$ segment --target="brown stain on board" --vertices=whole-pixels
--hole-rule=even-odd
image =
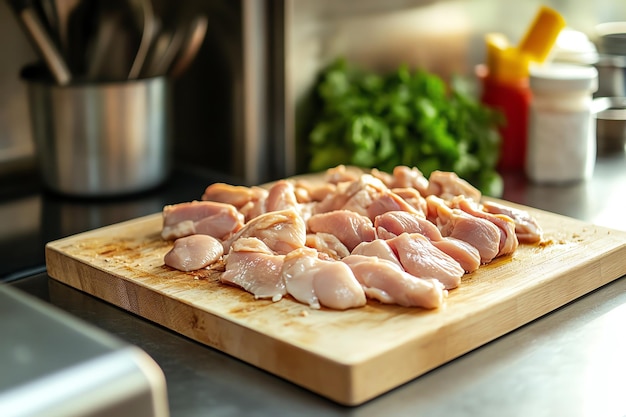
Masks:
[[[217,292],[236,301],[237,307],[228,310],[228,314],[238,318],[244,319],[263,311],[268,307],[275,308],[279,303],[296,305],[298,308],[296,313],[292,305],[282,313],[287,317],[307,318],[301,311],[312,310],[309,306],[298,302],[288,295],[276,303],[270,300],[256,299],[244,290],[234,286],[220,282],[219,278],[225,267],[223,260],[208,268],[189,272],[179,271],[163,264],[161,256],[155,257],[155,251],[165,254],[171,247],[171,243],[164,241],[158,237],[154,239],[114,239],[106,244],[97,239],[84,241],[81,246],[86,253],[94,252],[108,264],[123,257],[123,263],[119,267],[133,273],[134,277],[150,285],[174,285],[178,292],[201,289],[209,293]],[[373,322],[378,322],[382,325],[389,320],[390,315],[419,315],[432,314],[434,310],[428,310],[420,308],[410,308],[383,304],[375,300],[368,300],[366,306],[359,308],[359,312]],[[481,266],[478,271],[464,275],[460,287],[450,290],[445,303],[453,302],[457,292],[462,292],[462,287],[472,282],[483,281],[490,283],[495,282],[486,271],[500,269],[505,265],[519,261],[513,255],[496,258],[488,264]],[[143,258],[143,253],[150,253],[158,262],[154,264],[141,265],[132,262]],[[538,245],[521,245],[525,250],[536,248],[540,250],[546,246]],[[321,312],[340,315],[342,312],[322,307]],[[298,322],[287,322],[284,326],[296,326]]]
[[[98,258],[109,267],[113,265],[132,273],[134,277],[151,285],[166,284],[175,284],[180,292],[195,289],[205,289],[209,291],[221,290],[227,296],[236,299],[241,305],[231,309],[228,313],[241,318],[247,317],[270,305],[289,302],[301,306],[297,314],[301,318],[302,308],[311,310],[307,305],[299,303],[288,295],[276,303],[268,300],[255,299],[252,295],[237,287],[219,282],[219,277],[226,267],[223,259],[205,269],[188,272],[178,271],[165,265],[162,260],[165,253],[171,249],[173,242],[163,240],[158,233],[151,233],[137,238],[119,237],[84,239],[75,247],[82,256]],[[489,283],[498,282],[489,271],[496,270],[516,262],[523,262],[516,254],[496,258],[488,264],[482,266],[475,272],[465,274],[462,278],[460,287],[449,291],[446,303],[453,302],[457,292],[465,285],[480,283],[482,281]],[[585,241],[584,233],[575,232],[566,237],[544,238],[539,244],[520,244],[518,251],[532,252],[542,251],[557,245],[580,244]],[[373,313],[381,309],[387,313],[392,309],[408,310],[415,314],[422,314],[427,310],[419,308],[407,308],[382,304],[375,300],[368,300],[367,305],[371,310],[364,308],[359,309],[371,318],[377,317]],[[322,311],[333,311],[322,307]],[[146,258],[151,260],[146,263]]]

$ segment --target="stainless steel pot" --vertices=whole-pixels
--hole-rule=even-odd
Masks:
[[[37,68],[30,67],[21,72],[27,87],[34,141],[40,169],[45,184],[52,190],[66,194],[97,197],[132,193],[155,187],[164,181],[169,173],[171,160],[170,143],[171,114],[169,81],[164,77],[105,83],[77,83],[61,86],[45,78]]]

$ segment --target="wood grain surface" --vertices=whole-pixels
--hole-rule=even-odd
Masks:
[[[47,272],[55,279],[162,325],[174,331],[240,359],[342,404],[357,405],[378,396],[626,274],[626,233],[596,226],[558,215],[511,204],[526,209],[538,219],[545,232],[544,242],[539,245],[521,245],[514,255],[497,260],[464,277],[459,288],[452,290],[443,308],[433,311],[384,305],[372,300],[363,308],[346,311],[314,310],[287,297],[277,303],[257,299],[242,290],[218,283],[216,271],[183,273],[165,266],[162,258],[172,245],[160,238],[162,218],[160,213],[61,239],[46,245]]]

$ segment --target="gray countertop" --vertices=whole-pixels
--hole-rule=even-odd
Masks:
[[[430,416],[626,416],[626,399],[623,393],[626,381],[626,277],[621,278],[557,310],[440,367],[388,393],[358,407],[343,407],[263,371],[50,279],[44,272],[12,282],[16,286],[143,349],[161,366],[166,376],[171,415],[177,417],[200,416],[321,416],[419,415]],[[563,186],[542,186],[529,184],[519,175],[506,175],[504,199],[620,230],[626,230],[626,218],[622,214],[626,205],[626,154],[599,157],[593,179],[586,183]]]

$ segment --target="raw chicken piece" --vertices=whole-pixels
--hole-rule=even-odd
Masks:
[[[420,213],[426,213],[427,209],[427,205],[425,200],[423,196],[414,188],[392,188],[391,191],[417,210]]]
[[[292,209],[296,210],[305,221],[312,215],[313,203],[300,203],[296,194],[296,190],[294,185],[291,181],[279,180],[270,187],[268,195],[264,203],[263,212],[281,211],[283,210]],[[263,213],[258,213],[257,216]]]
[[[362,172],[357,169],[349,169],[344,165],[339,165],[335,167],[327,169],[325,173],[325,181],[332,184],[338,184],[344,182],[350,182],[354,181],[358,179]]]
[[[192,235],[177,239],[174,243],[173,248],[164,255],[164,263],[169,266],[178,270],[187,272],[207,267],[219,259],[223,254],[223,247],[220,241],[208,235]]]
[[[434,246],[425,236],[415,233],[412,234],[404,233],[396,237],[386,241],[396,254],[404,270],[417,277],[426,279],[433,278],[438,280],[448,289],[456,288],[460,284],[461,278],[465,272],[458,262],[451,257]]]
[[[278,211],[292,208],[297,210],[298,206],[298,202],[295,193],[295,189],[292,183],[285,180],[279,180],[270,187],[267,197],[265,200],[265,212]]]
[[[258,200],[254,200],[249,202],[239,209],[240,213],[244,214],[245,221],[246,223],[259,216],[266,213],[265,204],[265,197]]]
[[[296,197],[299,203],[305,203],[318,202],[324,199],[328,195],[336,190],[337,185],[326,182],[320,184],[318,183],[314,183],[304,180],[299,180],[294,183]]]
[[[344,257],[349,255],[350,253],[346,247],[335,235],[328,233],[323,233],[311,233],[307,234],[306,243],[307,247],[315,249],[320,253],[332,259],[339,260]]]
[[[375,257],[389,261],[395,264],[399,267],[402,268],[401,264],[396,255],[392,249],[389,245],[386,240],[378,238],[370,242],[363,242],[356,247],[354,249],[351,253],[353,255],[360,255],[372,257]]]
[[[392,188],[414,188],[423,196],[427,195],[427,193],[429,182],[418,168],[414,167],[411,168],[407,166],[396,166],[393,170],[393,181],[389,187]]]
[[[440,240],[431,240],[432,244],[440,250],[448,255],[458,262],[466,273],[470,273],[476,270],[480,267],[481,261],[480,253],[477,248],[466,242],[452,237],[444,237]]]
[[[280,211],[269,212],[256,217],[244,225],[237,233],[227,240],[223,242],[226,253],[233,242],[240,238],[249,237],[255,237],[261,240],[273,251],[279,254],[286,254],[295,249],[305,246],[306,240],[306,226],[304,221],[295,209],[289,209]]]
[[[364,174],[359,181],[353,182],[348,191],[352,196],[346,203],[343,208],[359,212],[373,220],[378,215],[388,211],[405,211],[413,213],[419,213],[416,209],[410,205],[400,197],[394,193],[379,180],[368,174]]]
[[[520,243],[537,243],[541,241],[543,237],[543,232],[541,227],[535,219],[527,211],[515,208],[491,201],[484,201],[481,208],[488,213],[505,215],[511,218],[515,223],[515,232]]]
[[[394,210],[399,210],[418,213],[418,210],[387,188],[382,181],[368,174],[362,174],[358,180],[348,183],[341,183],[334,192],[318,203],[315,208],[315,213],[323,213],[338,210],[349,210],[370,218],[372,220],[378,215],[387,211]]]
[[[213,201],[231,204],[239,209],[251,202],[263,200],[267,197],[268,191],[260,187],[254,187],[236,186],[223,183],[214,183],[207,187],[204,192],[201,199],[204,201]]]
[[[443,284],[435,279],[420,279],[406,272],[392,262],[382,259],[360,255],[350,255],[342,260],[350,267],[359,282],[363,285],[367,296],[387,304],[396,304],[407,307],[421,307],[429,309],[437,308],[441,306],[447,294]]]
[[[275,255],[270,248],[258,238],[250,237],[243,237],[233,242],[226,258],[225,272],[220,277],[221,282],[226,283],[240,287],[254,295],[255,298],[269,298],[273,301],[279,301],[286,293],[286,289],[282,274],[282,269],[285,255]]]
[[[357,280],[352,271],[346,264],[339,261],[326,261],[320,260],[313,272],[313,288],[318,298],[321,305],[334,309],[343,310],[364,306],[367,302],[364,290]]]
[[[219,239],[223,239],[242,228],[244,223],[244,218],[233,205],[229,204],[209,201],[194,201],[165,206],[163,210],[163,226],[161,235],[163,239],[170,240],[194,234],[203,234],[212,236]]]
[[[418,233],[423,235],[429,239],[434,245],[457,261],[466,272],[472,272],[480,266],[481,259],[478,250],[468,243],[460,240],[448,237],[444,238],[438,228],[430,221],[420,216],[400,211],[401,212],[389,212],[376,217],[374,222],[378,237],[382,239],[389,239],[404,233]]]
[[[384,239],[388,239],[399,235],[403,233],[419,233],[431,240],[441,240],[442,236],[436,225],[422,216],[402,211],[390,211],[376,217],[374,221],[374,226],[377,232],[378,237]]]
[[[327,195],[323,200],[316,202],[314,209],[314,213],[323,213],[342,209],[343,207],[353,195],[357,191],[352,191],[351,187],[354,182],[342,182],[337,184],[333,192]]]
[[[450,201],[450,206],[454,208],[458,208],[471,215],[490,221],[500,229],[500,239],[498,255],[499,256],[507,255],[513,253],[518,248],[518,240],[515,231],[515,222],[509,217],[504,215],[488,213],[479,209],[473,200],[469,200],[463,196],[458,196]]]
[[[425,195],[428,188],[428,181],[419,169],[415,167],[411,168],[407,166],[396,166],[394,169],[392,174],[380,171],[375,168],[371,170],[371,174],[382,181],[390,189],[398,188],[405,189],[413,189],[421,195]]]
[[[410,204],[400,196],[390,190],[389,190],[375,197],[369,206],[367,206],[367,214],[369,218],[373,220],[377,216],[389,211],[404,211],[415,214],[423,213],[419,209]]]
[[[301,248],[293,251],[285,256],[282,272],[287,291],[291,295],[297,300],[308,305],[313,308],[320,308],[320,305],[331,308],[341,310],[358,307],[365,305],[366,299],[364,291],[351,270],[347,265],[337,261],[320,260],[316,250],[309,248]]]
[[[434,196],[428,196],[426,200],[428,204],[428,219],[436,224],[441,232],[442,236],[456,238],[468,243],[479,251],[481,259],[481,263],[488,263],[498,255],[500,244],[500,229],[491,222],[487,220],[475,217],[461,210],[449,208],[441,198]]]
[[[481,200],[481,192],[466,181],[461,178],[454,172],[434,171],[430,174],[428,190],[425,195],[434,195],[446,200],[461,195],[478,202]]]
[[[315,206],[315,202],[311,202],[307,203],[300,203],[298,207],[298,212],[305,223],[309,221],[307,220],[314,215]]]
[[[310,217],[307,222],[307,227],[310,232],[315,233],[327,233],[335,235],[346,247],[350,251],[360,243],[364,241],[370,241],[376,238],[375,230],[373,226],[372,222],[369,218],[349,210],[336,210],[331,212],[316,214]]]
[[[256,187],[235,186],[222,183],[214,183],[206,188],[201,200],[208,201],[213,201],[231,204],[237,208],[239,212],[243,215],[246,222],[259,215],[265,213],[265,201],[268,196],[268,190],[260,187]]]
[[[392,188],[394,183],[394,179],[393,175],[387,172],[381,171],[380,170],[376,168],[372,168],[370,171],[370,175],[382,181],[388,188]]]
[[[313,286],[313,273],[315,266],[319,260],[317,250],[310,248],[301,248],[293,251],[286,255],[284,261],[282,271],[282,276],[286,287],[286,291],[298,301],[308,305],[312,308],[317,309],[321,307]]]

